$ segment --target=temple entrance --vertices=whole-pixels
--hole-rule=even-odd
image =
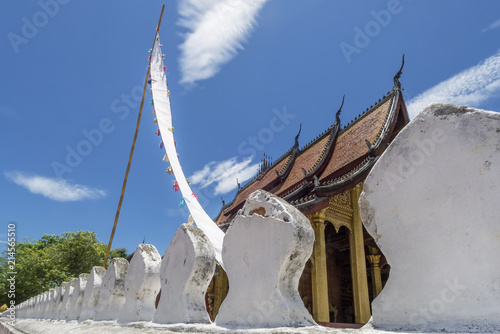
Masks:
[[[332,223],[327,223],[325,229],[325,241],[328,281],[329,308],[330,322],[343,323],[355,323],[354,309],[353,290],[351,272],[351,265],[349,245],[349,231],[345,226],[341,226],[337,234]]]
[[[327,300],[320,305],[323,309],[320,320],[316,320],[322,325],[332,327],[358,328],[356,326],[363,325],[367,320],[360,320],[359,311],[360,305],[356,306],[356,299],[366,307],[367,312],[370,312],[372,302],[382,290],[388,278],[390,267],[387,263],[385,258],[371,236],[363,229],[363,241],[361,245],[363,252],[361,257],[357,257],[351,248],[354,242],[351,238],[353,238],[352,225],[347,226],[335,221],[337,227],[330,221],[325,219],[323,224],[324,228],[324,256],[325,276],[323,293],[327,294]],[[313,316],[317,316],[314,312],[313,278],[312,273],[314,264],[309,260],[306,265],[302,276],[299,282],[299,292],[306,307]],[[366,296],[364,300],[360,298],[360,288],[362,276],[359,269],[363,267],[364,275]],[[352,265],[356,263],[359,267],[353,269]],[[357,275],[357,282],[352,276]],[[358,291],[354,285],[358,283]]]

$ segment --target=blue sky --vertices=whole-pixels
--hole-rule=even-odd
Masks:
[[[345,125],[390,90],[404,52],[407,60],[401,81],[405,100],[412,116],[432,102],[447,102],[500,111],[500,3],[496,1],[431,1],[229,0],[179,0],[167,2],[160,33],[167,66],[177,147],[183,169],[202,204],[210,216],[215,217],[221,208],[221,195],[227,203],[233,199],[238,180],[243,184],[255,174],[258,163],[264,153],[276,159],[292,146],[301,122],[302,131],[299,141],[302,147],[332,124],[343,94],[347,97],[340,120]],[[43,233],[54,234],[80,229],[95,231],[102,242],[108,242],[120,193],[139,108],[140,96],[147,68],[148,50],[152,44],[162,1],[77,1],[64,0],[12,1],[0,2],[0,139],[0,241],[5,241],[8,222],[17,222],[18,238],[40,238]],[[163,162],[148,94],[124,201],[113,247],[125,247],[131,252],[144,238],[163,254],[179,225],[187,221],[187,211],[178,207],[180,195],[172,191],[173,177],[165,173],[167,165]]]

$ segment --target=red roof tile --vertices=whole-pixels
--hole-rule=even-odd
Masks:
[[[365,140],[373,143],[376,137],[384,123],[386,116],[390,109],[392,98],[388,98],[385,102],[380,104],[377,108],[362,116],[360,120],[345,129],[340,133],[332,156],[325,169],[319,179],[321,181],[325,180],[334,173],[367,153],[369,149]]]
[[[288,189],[304,179],[303,169],[307,172],[311,170],[321,158],[328,143],[332,134],[328,132],[324,137],[316,142],[305,148],[302,151],[296,159],[290,173],[283,184],[279,189],[279,195],[288,190]]]

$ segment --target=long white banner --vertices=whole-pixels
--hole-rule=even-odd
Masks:
[[[159,38],[158,38],[152,51],[151,58],[151,83],[153,95],[153,100],[160,132],[169,162],[183,198],[196,224],[206,235],[212,244],[215,251],[217,261],[224,267],[221,255],[224,233],[207,214],[199,203],[196,197],[192,191],[183,173],[178,157],[174,140],[174,129],[172,123],[171,110],[167,82]]]

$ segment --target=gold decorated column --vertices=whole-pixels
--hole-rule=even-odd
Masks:
[[[353,286],[353,292],[355,316],[355,322],[362,324],[367,323],[371,315],[369,298],[364,245],[363,228],[360,216],[360,211],[358,202],[361,191],[361,185],[358,185],[351,189],[351,196],[353,212],[353,222],[349,240],[350,244],[351,265]]]
[[[311,277],[312,283],[312,294],[313,316],[314,320],[318,322],[329,322],[328,286],[327,275],[325,241],[325,226],[324,222],[325,218],[323,212],[318,212],[308,217],[314,230],[315,238],[311,259],[312,267]]]
[[[379,254],[372,254],[367,256],[367,259],[370,265],[371,274],[372,280],[373,298],[377,297],[380,293],[382,290],[382,285],[381,272],[380,263],[381,255]]]

